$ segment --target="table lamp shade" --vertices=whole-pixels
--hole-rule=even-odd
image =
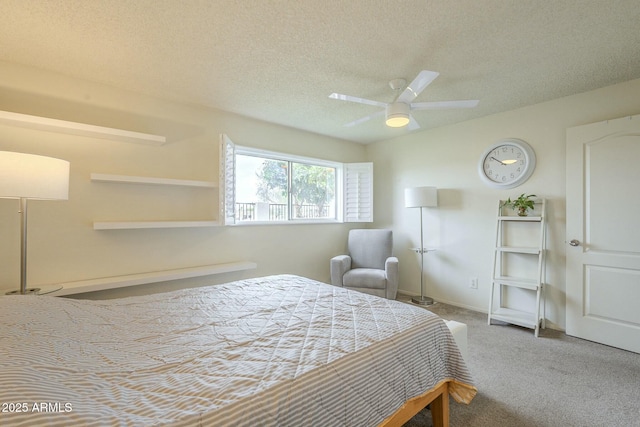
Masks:
[[[426,187],[421,187],[405,188],[405,207],[409,208],[424,207],[437,207],[437,188],[430,186],[424,186]]]
[[[69,188],[69,161],[48,157],[14,152],[0,151],[0,198],[15,198],[61,200],[68,200]]]

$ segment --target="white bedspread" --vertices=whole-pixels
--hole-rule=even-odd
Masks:
[[[161,425],[182,426],[376,426],[396,411],[406,401],[429,390],[444,379],[454,379],[453,396],[460,400],[470,400],[475,392],[472,381],[448,328],[441,319],[421,308],[327,285],[297,276],[285,275],[246,280],[220,285],[145,296],[101,301],[76,300],[44,296],[0,296],[0,425],[33,426],[113,426],[120,425],[143,426]]]

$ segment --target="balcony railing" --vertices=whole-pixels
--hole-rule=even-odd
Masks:
[[[236,203],[236,218],[240,221],[284,221],[288,220],[288,208],[287,204],[257,203]],[[326,205],[320,207],[316,205],[305,204],[301,205],[294,205],[293,207],[295,214],[294,219],[307,219],[328,218],[330,206]]]

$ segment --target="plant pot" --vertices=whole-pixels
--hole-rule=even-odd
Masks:
[[[519,208],[518,209],[518,213],[517,211],[518,216],[527,216],[527,208],[525,207],[521,207]]]

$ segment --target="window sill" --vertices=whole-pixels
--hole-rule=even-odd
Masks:
[[[331,219],[323,219],[321,220],[301,220],[279,221],[238,221],[234,224],[230,224],[230,226],[249,226],[260,225],[258,226],[267,225],[299,225],[322,224],[343,224],[344,222],[339,220]]]

